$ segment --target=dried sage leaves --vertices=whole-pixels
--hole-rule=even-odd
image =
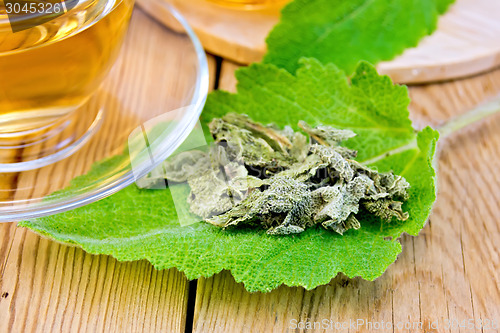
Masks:
[[[280,129],[273,125],[262,125],[241,114],[230,113],[221,118],[215,119],[208,125],[215,142],[207,151],[195,150],[181,153],[163,163],[160,176],[146,177],[143,182],[153,184],[161,178],[176,182],[187,182],[191,190],[188,199],[191,211],[213,225],[226,228],[247,226],[265,228],[268,234],[282,235],[300,233],[310,226],[319,225],[342,235],[346,230],[361,228],[356,215],[362,210],[389,222],[393,219],[406,220],[409,214],[403,211],[402,204],[408,197],[407,191],[409,184],[403,177],[388,173],[379,173],[355,161],[356,151],[339,145],[356,134],[351,131],[338,129],[328,126],[311,127],[301,120],[298,125],[308,136],[287,127]]]

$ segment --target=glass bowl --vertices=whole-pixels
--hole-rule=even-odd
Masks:
[[[80,115],[81,119],[73,119],[67,127],[47,138],[47,142],[58,139],[58,135],[67,136],[79,127],[86,129],[92,133],[76,150],[67,153],[65,158],[55,163],[32,170],[20,172],[0,172],[0,222],[10,222],[55,214],[85,205],[113,194],[129,185],[149,172],[176,150],[196,125],[205,102],[209,85],[206,55],[197,37],[180,14],[172,7],[160,0],[156,0],[161,11],[162,22],[168,22],[169,28],[150,17],[139,8],[135,8],[123,47],[115,64],[102,86],[89,103],[89,111]],[[74,182],[67,188],[73,178],[88,172],[94,162],[125,152],[136,133],[143,134],[155,127],[156,134],[144,148],[134,148],[137,156],[119,159],[105,168],[93,171],[93,175],[84,181]],[[27,146],[18,156],[11,156],[14,162],[23,162],[23,156],[34,156],[37,152]],[[152,158],[144,159],[144,151]]]

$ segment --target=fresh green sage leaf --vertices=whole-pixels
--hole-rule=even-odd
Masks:
[[[374,63],[385,60],[390,60],[408,48],[416,46],[420,39],[432,33],[436,27],[439,14],[443,13],[453,0],[352,0],[348,1],[338,0],[295,0],[283,9],[280,23],[274,27],[267,39],[268,52],[263,62],[276,65],[293,73],[300,67],[298,60],[302,57],[314,57],[325,63],[333,63],[350,75],[359,61],[364,60]]]
[[[238,94],[216,92],[209,97],[202,118],[204,124],[229,112],[245,113],[261,123],[275,123],[280,126],[291,125],[297,130],[299,121],[303,120],[312,126],[323,124],[354,131],[358,135],[346,141],[347,145],[359,151],[357,161],[383,172],[391,171],[406,178],[410,184],[409,199],[403,204],[403,210],[409,212],[408,220],[388,223],[368,214],[359,216],[360,230],[348,229],[342,236],[318,227],[311,228],[298,235],[282,237],[267,235],[264,230],[247,229],[223,230],[206,222],[180,227],[169,190],[140,190],[135,186],[131,186],[110,197],[89,205],[57,215],[23,222],[19,224],[59,241],[78,245],[90,253],[111,255],[122,261],[147,259],[158,269],[174,267],[184,272],[189,279],[212,275],[226,269],[250,291],[269,291],[283,284],[290,286],[302,286],[308,289],[327,283],[341,271],[349,277],[359,276],[370,281],[381,275],[402,250],[397,238],[404,232],[416,236],[426,222],[435,198],[435,175],[432,165],[438,133],[429,127],[417,133],[410,125],[407,108],[409,101],[406,88],[392,84],[387,77],[379,76],[371,65],[360,63],[350,83],[341,70],[332,65],[323,65],[312,59],[303,59],[296,76],[272,65],[256,64],[238,71]],[[89,175],[76,178],[73,182],[83,182],[109,163],[121,163],[126,156],[118,156],[95,165]],[[189,192],[188,186],[184,186],[186,197]]]

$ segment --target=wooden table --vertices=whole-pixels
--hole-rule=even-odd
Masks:
[[[440,143],[439,166],[439,195],[430,219],[418,237],[402,236],[403,251],[396,262],[376,281],[370,282],[338,276],[328,284],[311,291],[283,286],[267,294],[246,292],[241,284],[237,284],[228,272],[190,282],[176,269],[157,271],[146,261],[121,263],[108,256],[90,255],[77,248],[59,244],[41,237],[12,223],[0,225],[0,332],[38,331],[175,332],[275,332],[299,331],[330,332],[344,331],[417,332],[494,332],[499,330],[457,328],[445,329],[446,321],[481,320],[500,320],[500,114],[458,133]],[[411,115],[417,129],[427,125],[437,125],[500,93],[500,69],[462,80],[410,87]],[[233,74],[238,66],[228,61],[208,55],[213,87],[234,91],[235,81]],[[316,329],[294,328],[326,322],[330,330],[316,324]],[[348,323],[365,320],[364,325],[355,330]],[[397,328],[375,330],[376,326],[389,324]]]

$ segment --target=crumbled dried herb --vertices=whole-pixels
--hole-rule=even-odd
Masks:
[[[402,211],[402,202],[408,199],[407,191],[409,184],[403,177],[388,173],[379,173],[355,161],[356,151],[340,146],[341,142],[355,136],[352,131],[338,129],[328,126],[311,127],[301,120],[298,125],[309,137],[288,127],[280,129],[273,125],[262,125],[241,114],[230,113],[221,118],[214,119],[208,126],[215,141],[207,152],[196,150],[181,153],[163,164],[163,177],[176,182],[187,181],[191,189],[188,199],[191,211],[213,225],[225,228],[244,226],[263,227],[270,234],[289,234],[300,233],[308,227],[318,224],[325,228],[342,234],[347,230],[361,228],[356,216],[362,207],[368,212],[390,222],[392,218],[405,221],[409,214]],[[152,185],[159,179],[150,177],[142,180]]]

